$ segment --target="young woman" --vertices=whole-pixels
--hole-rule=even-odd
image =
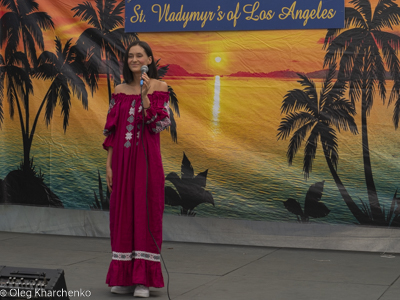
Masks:
[[[149,297],[149,287],[155,287],[159,288],[164,286],[159,253],[162,241],[162,218],[164,207],[164,185],[165,181],[160,149],[160,132],[170,125],[169,112],[169,95],[167,83],[157,80],[157,70],[152,51],[148,44],[142,41],[135,41],[127,49],[124,61],[123,74],[125,83],[117,86],[111,100],[104,132],[106,136],[103,146],[108,152],[106,167],[108,188],[111,193],[110,202],[110,228],[112,255],[112,259],[107,276],[106,282],[111,288],[112,293],[124,294],[134,292],[134,297]],[[141,70],[142,66],[148,66],[148,72],[143,74]],[[143,83],[141,87],[141,78]]]

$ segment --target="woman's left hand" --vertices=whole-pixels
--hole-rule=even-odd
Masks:
[[[142,92],[142,97],[148,96],[147,95],[150,89],[150,79],[147,74],[148,73],[143,73],[142,76],[143,81]]]

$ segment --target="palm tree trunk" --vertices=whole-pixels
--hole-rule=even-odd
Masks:
[[[25,84],[25,92],[24,96],[25,108],[25,134],[23,138],[23,142],[24,160],[24,168],[26,168],[30,167],[30,148],[31,143],[29,141],[29,93],[27,84]],[[31,67],[27,67],[26,70],[27,74],[31,74],[29,68]],[[24,44],[24,51],[25,55],[27,53],[26,48],[26,44]]]
[[[109,70],[109,65],[108,61],[109,63],[107,52],[106,55],[106,62],[107,78],[108,92],[109,100],[109,104],[111,101],[111,86]]]
[[[348,207],[350,211],[360,224],[371,224],[371,221],[366,214],[364,214],[353,200],[347,191],[345,187],[341,181],[333,165],[325,148],[323,145],[325,157],[330,171],[341,195],[344,201]]]
[[[362,110],[361,114],[362,122],[362,144],[363,154],[364,172],[367,188],[369,202],[372,215],[375,225],[384,225],[384,216],[379,202],[377,193],[376,188],[374,182],[371,164],[369,145],[367,123],[367,105],[366,101],[367,99],[366,90],[370,87],[367,87],[366,81],[365,76],[363,80],[362,99],[362,104],[361,102]]]
[[[18,99],[18,94],[13,85],[13,92],[15,96],[20,122],[22,136],[23,146],[23,157],[24,157],[23,161],[24,167],[29,166],[29,156],[28,145],[28,141],[27,136],[28,138],[26,124],[24,124],[23,114],[22,111],[20,103]]]
[[[30,166],[30,157],[29,128],[29,96],[27,92],[24,97],[25,99],[25,132],[23,144],[24,152],[24,167],[26,168]],[[24,89],[27,90],[27,89],[28,88]]]

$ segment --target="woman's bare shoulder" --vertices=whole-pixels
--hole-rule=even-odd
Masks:
[[[154,85],[154,89],[152,90],[156,91],[159,91],[168,92],[168,84],[165,82],[160,80],[154,79],[152,79],[152,83],[150,83]]]
[[[116,94],[120,93],[124,93],[126,90],[128,86],[126,83],[122,83],[122,84],[117,85],[114,90],[115,95]]]

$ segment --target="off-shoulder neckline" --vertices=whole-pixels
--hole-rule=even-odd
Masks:
[[[127,94],[123,92],[118,92],[120,93],[114,93],[111,95],[118,95],[133,96],[140,96],[140,94]],[[151,93],[147,95],[152,95],[156,93],[165,93],[165,94],[169,93],[169,91],[165,92],[166,91],[154,91]]]

